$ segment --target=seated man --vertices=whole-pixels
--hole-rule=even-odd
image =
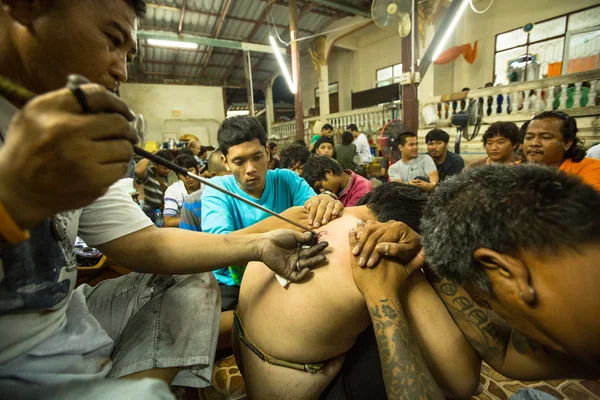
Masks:
[[[585,151],[582,146],[582,141],[577,136],[578,129],[576,119],[563,112],[557,111],[548,111],[536,115],[526,128],[526,132],[523,139],[523,151],[527,162],[557,167],[568,174],[579,176],[584,182],[600,190],[600,160],[585,157]]]
[[[345,207],[350,207],[355,206],[362,197],[373,189],[373,184],[368,180],[350,170],[343,170],[341,166],[331,158],[323,156],[318,156],[310,159],[304,166],[302,176],[313,189],[318,193],[322,193],[327,191],[337,196]]]
[[[315,143],[316,141],[322,137],[328,137],[332,135],[334,129],[332,125],[328,124],[324,124],[321,129],[321,131],[320,135],[318,134],[313,135],[311,139],[311,143],[309,149],[310,152],[314,151]]]
[[[311,155],[309,150],[304,145],[295,143],[284,148],[281,152],[280,168],[289,169],[295,172],[299,175],[301,175],[303,171],[303,165],[310,159]]]
[[[397,219],[418,230],[420,216],[426,200],[418,188],[396,183],[392,183],[375,188],[368,196],[367,206],[344,209],[344,215],[319,230],[323,238],[330,243],[327,268],[318,271],[306,282],[284,288],[262,263],[249,263],[241,287],[239,307],[236,316],[233,342],[236,359],[245,379],[249,399],[316,399],[341,368],[344,353],[352,347],[359,334],[369,326],[370,319],[364,298],[355,285],[350,264],[350,249],[347,232],[360,221],[376,219],[383,221]],[[461,397],[468,397],[478,385],[478,358],[453,322],[430,285],[414,273],[413,289],[419,291],[417,298],[410,301],[406,308],[421,346],[421,351],[440,387],[449,393]],[[299,207],[287,211],[288,216],[299,222],[306,222],[306,212]],[[421,317],[437,321],[439,329],[426,331],[419,329]],[[256,225],[268,223],[270,218]]]
[[[313,153],[317,156],[325,156],[331,158],[334,156],[334,139],[330,136],[323,136],[315,142]]]
[[[326,195],[317,196],[310,186],[296,174],[286,169],[268,170],[267,136],[261,124],[256,118],[249,116],[237,116],[224,120],[218,131],[218,140],[223,162],[232,175],[213,178],[214,182],[230,191],[271,210],[279,213],[293,206],[305,206],[311,213],[310,225],[316,227],[323,225],[340,214],[343,207],[341,203]],[[246,228],[268,217],[269,214],[210,187],[206,187],[201,197],[202,205],[201,210],[202,232],[226,234]],[[232,266],[213,272],[222,290],[222,309],[229,309],[237,305],[237,294],[243,272],[243,266]]]
[[[425,140],[427,145],[428,153],[435,162],[438,172],[440,181],[442,181],[448,176],[455,175],[461,172],[464,168],[464,161],[461,156],[447,150],[448,143],[450,138],[447,132],[440,129],[434,129],[427,133]]]
[[[388,173],[390,181],[402,182],[417,186],[427,191],[433,190],[439,181],[439,175],[435,164],[431,157],[427,154],[418,155],[418,145],[417,134],[410,132],[405,132],[398,137],[398,148],[401,154],[401,159],[393,165],[389,167]]]
[[[600,377],[600,318],[600,298],[598,294],[600,247],[600,194],[575,178],[548,168],[531,165],[511,166],[494,165],[475,169],[462,174],[437,189],[430,199],[422,219],[423,247],[426,260],[434,274],[430,279],[458,325],[481,356],[491,367],[508,377],[521,380],[534,380]],[[553,140],[552,130],[553,120],[546,127],[537,125],[529,135],[545,130],[542,146]],[[542,159],[550,154],[544,146],[544,153],[534,155]]]
[[[163,208],[164,194],[169,185],[179,181],[176,173],[163,166],[151,163],[149,159],[144,158],[136,164],[135,171],[135,184],[143,184],[144,197],[142,209],[147,216],[155,223],[155,213],[157,209],[161,210]],[[172,162],[172,156],[168,150],[160,150],[155,155]]]
[[[177,174],[180,180],[167,188],[164,197],[164,209],[163,214],[165,227],[179,227],[181,211],[184,202],[190,194],[200,189],[201,183],[189,176],[185,176]],[[197,175],[199,173],[195,159],[191,156],[183,154],[176,157],[174,161],[175,164]]]
[[[482,138],[487,157],[472,161],[467,166],[467,168],[491,164],[491,163],[510,164],[520,161],[516,158],[515,154],[520,142],[520,134],[518,126],[511,122],[495,122],[487,129]]]
[[[201,198],[203,190],[199,189],[187,197],[181,209],[181,216],[179,226],[182,229],[197,231],[201,231]],[[222,176],[231,174],[226,168],[221,159],[222,152],[217,148],[209,157],[207,164],[208,177],[211,178],[218,176]]]

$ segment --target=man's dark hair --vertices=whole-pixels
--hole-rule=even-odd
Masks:
[[[295,140],[294,144],[302,145],[302,146],[306,147],[306,142],[302,139],[299,139]]]
[[[208,152],[208,148],[204,146],[201,146],[200,148],[199,155],[206,154]]]
[[[500,136],[504,137],[510,140],[511,144],[514,146],[520,144],[520,133],[519,129],[515,123],[509,122],[495,122],[489,127],[483,135],[482,138],[485,147],[487,143],[488,139]]]
[[[218,130],[218,139],[219,147],[223,153],[224,156],[227,157],[229,148],[233,146],[258,139],[261,145],[266,147],[267,141],[267,136],[262,125],[258,119],[252,116],[244,115],[227,118],[222,122]]]
[[[305,146],[298,144],[291,144],[283,149],[280,153],[280,168],[289,169],[293,168],[298,164],[304,165],[310,158],[311,155],[309,151]]]
[[[315,143],[314,147],[313,148],[313,153],[316,153],[316,151],[320,146],[323,143],[330,143],[333,147],[334,145],[334,141],[332,137],[326,136],[321,136]]]
[[[157,156],[162,158],[168,161],[173,161],[173,158],[170,151],[166,149],[165,149],[158,151],[156,154]]]
[[[332,131],[334,130],[332,125],[328,124],[324,124],[321,129],[321,131],[328,130]]]
[[[269,145],[268,143],[269,149],[272,151],[276,146],[277,148],[277,143],[275,142],[269,142]]]
[[[417,137],[417,134],[416,134],[412,132],[403,132],[398,138],[398,143],[403,146],[407,143],[406,142],[407,138],[412,137]]]
[[[447,143],[448,143],[450,138],[448,133],[443,130],[439,129],[434,129],[427,133],[425,140],[427,144],[431,141],[441,141]]]
[[[527,121],[521,125],[520,129],[519,134],[520,143],[522,144],[529,125],[531,121],[532,120],[529,120]]]
[[[180,154],[175,158],[173,162],[177,165],[187,170],[187,169],[192,168],[197,168],[198,164],[195,159],[191,156],[187,154]]]
[[[480,248],[487,248],[500,253],[515,256],[522,250],[538,251],[555,249],[566,246],[574,248],[600,239],[600,195],[594,188],[583,183],[576,177],[569,176],[550,167],[535,165],[507,165],[494,164],[471,169],[444,181],[430,196],[421,224],[426,261],[435,273],[461,285],[477,287],[492,295],[491,284],[483,268],[474,258],[474,251]]]
[[[350,124],[345,128],[349,131],[358,131],[358,128],[356,124]]]
[[[349,131],[344,131],[342,135],[342,144],[344,145],[348,145],[352,143],[354,139],[354,138],[351,132]]]
[[[578,130],[576,120],[572,117],[565,113],[560,111],[545,111],[535,116],[531,121],[553,118],[558,119],[563,121],[561,129],[561,133],[565,141],[572,140],[572,144],[569,149],[565,152],[564,157],[566,159],[571,159],[575,162],[580,162],[585,157],[586,153],[581,139],[577,137]]]
[[[389,182],[375,188],[360,199],[356,206],[366,205],[376,216],[379,222],[386,222],[392,220],[402,222],[420,234],[420,220],[427,202],[427,195],[420,188],[407,184],[396,182]]]
[[[193,157],[194,156],[194,152],[189,148],[180,148],[178,151],[178,155],[188,155]]]
[[[315,182],[324,180],[327,171],[331,171],[334,175],[341,176],[343,172],[342,167],[337,162],[330,158],[325,156],[316,156],[309,159],[304,165],[301,177],[304,178],[309,185],[314,188]]]
[[[126,0],[133,8],[136,16],[140,19],[142,19],[145,17],[147,9],[145,0]]]

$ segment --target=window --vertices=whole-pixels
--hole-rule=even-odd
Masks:
[[[396,64],[391,66],[379,69],[376,72],[376,82],[374,82],[374,87],[381,87],[400,82],[400,78],[402,74],[402,63]]]
[[[600,68],[600,57],[596,56],[600,53],[600,7],[595,7],[535,23],[531,32],[526,32],[520,28],[496,36],[494,70],[495,83],[505,84],[541,79],[568,73],[579,72]]]
[[[330,95],[333,94],[338,93],[339,87],[338,83],[337,82],[335,83],[329,84],[328,90]],[[315,88],[315,98],[319,98],[320,94],[319,91],[319,87]]]

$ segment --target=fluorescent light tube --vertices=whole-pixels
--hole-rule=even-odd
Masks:
[[[451,23],[445,33],[442,40],[436,49],[432,57],[432,62],[436,60],[439,56],[446,45],[455,28],[468,5],[470,0],[462,0],[462,4],[461,4],[459,9],[456,13]]]
[[[296,86],[292,80],[289,72],[281,54],[280,50],[275,41],[274,37],[270,34],[269,39],[270,43],[273,49],[278,62],[290,89],[290,91],[295,95],[297,91]]]
[[[147,39],[148,44],[152,46],[159,46],[176,48],[185,49],[197,49],[199,44],[191,42],[175,41],[168,40],[152,39]]]

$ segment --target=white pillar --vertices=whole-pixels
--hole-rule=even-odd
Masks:
[[[271,124],[274,123],[275,118],[274,111],[273,99],[272,82],[266,87],[265,92],[266,114],[266,122],[268,133],[269,138],[274,132],[271,131]]]
[[[320,71],[319,90],[320,115],[320,119],[322,124],[328,123],[326,122],[330,112],[329,95],[328,64],[321,65]]]

